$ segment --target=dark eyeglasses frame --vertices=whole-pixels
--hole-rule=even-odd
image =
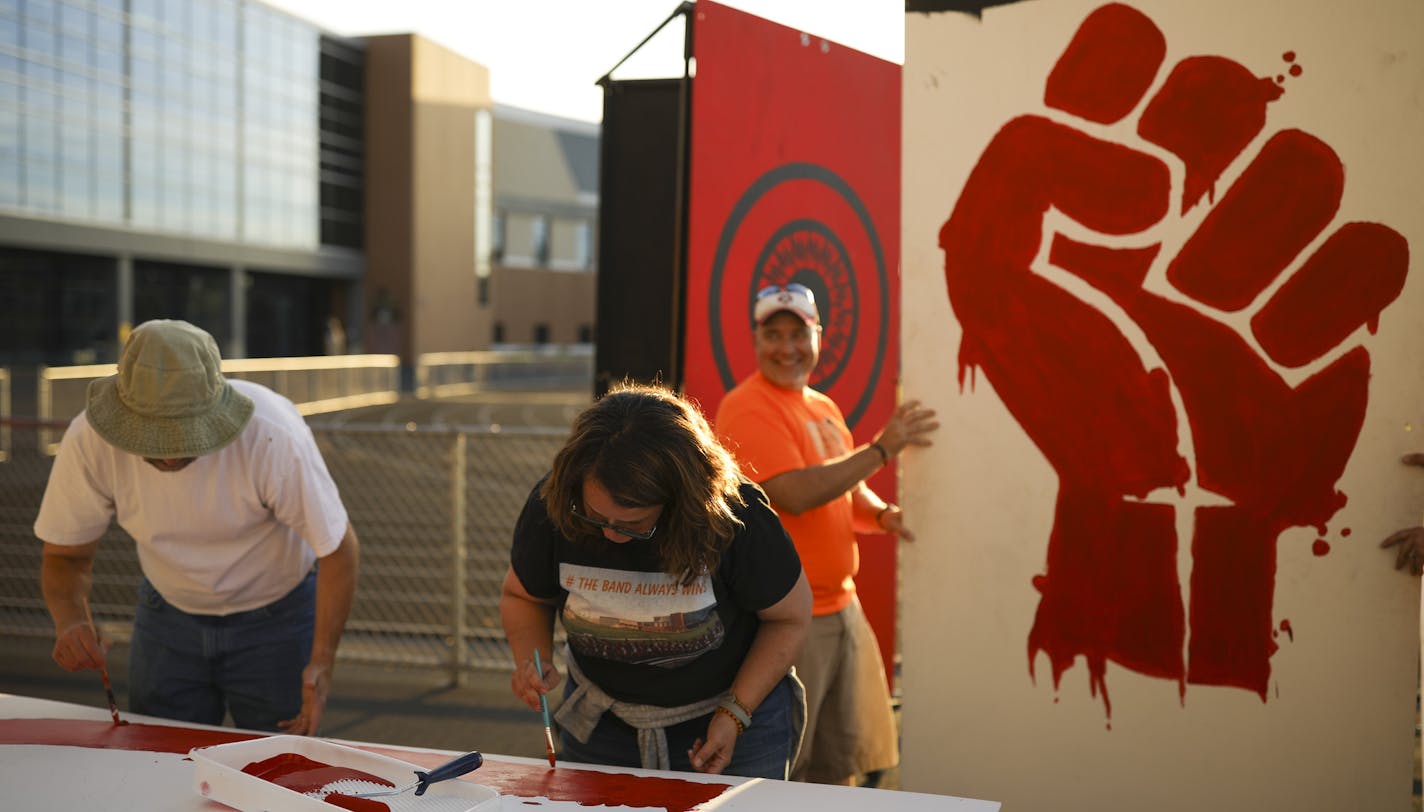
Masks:
[[[613,525],[586,515],[578,511],[576,503],[571,503],[570,512],[575,518],[601,529],[609,530],[632,539],[645,541],[652,539],[659,526],[655,523],[653,527],[646,531],[637,531],[624,527]]]
[[[757,292],[755,299],[758,301],[768,296],[785,291],[790,292],[800,292],[810,295],[814,300],[814,293],[807,287],[799,283],[792,282],[784,285],[771,285],[764,287]]]

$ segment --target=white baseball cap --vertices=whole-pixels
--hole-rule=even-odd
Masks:
[[[783,285],[771,285],[760,290],[756,297],[753,316],[755,324],[759,326],[767,319],[778,312],[789,311],[801,317],[806,323],[814,325],[819,324],[819,313],[812,290],[796,282]]]

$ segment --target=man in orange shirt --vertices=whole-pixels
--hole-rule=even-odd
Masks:
[[[938,427],[934,412],[913,401],[901,405],[873,442],[857,447],[837,405],[807,384],[819,358],[821,326],[814,296],[804,285],[768,286],[756,296],[754,344],[759,370],[728,393],[717,411],[716,428],[749,476],[763,487],[797,548],[814,597],[812,628],[805,649],[794,665],[806,688],[807,718],[802,748],[791,777],[821,783],[853,784],[858,776],[898,764],[897,738],[877,641],[856,598],[854,579],[859,564],[856,534],[889,532],[911,541],[900,507],[875,494],[863,481],[911,445],[930,445],[928,434]]]

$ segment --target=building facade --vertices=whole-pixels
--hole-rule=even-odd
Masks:
[[[335,351],[396,352],[409,364],[421,352],[484,349],[495,343],[584,342],[592,337],[598,127],[493,106],[486,68],[415,35],[343,39],[254,0],[0,0],[0,367],[112,362],[129,326],[155,317],[184,318],[214,333],[228,357],[315,355]]]
[[[64,0],[5,0],[0,3],[0,364],[65,364],[112,361],[127,326],[154,317],[188,318],[212,332],[231,356],[320,354],[328,317],[346,318],[364,270],[361,200],[361,50],[281,12],[243,0]]]
[[[495,305],[490,337],[495,345],[590,344],[594,341],[596,280],[599,149],[600,126],[497,105],[494,111],[494,146],[495,154],[492,283],[489,298]]]

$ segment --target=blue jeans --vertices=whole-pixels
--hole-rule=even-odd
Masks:
[[[136,713],[220,726],[229,710],[237,727],[276,732],[278,722],[296,717],[302,704],[302,671],[309,660],[314,630],[316,579],[313,572],[286,596],[258,609],[221,616],[187,614],[165,601],[146,579],[141,583],[130,653],[130,710]]]
[[[786,779],[793,747],[791,705],[793,695],[788,676],[778,684],[755,710],[752,725],[736,740],[731,763],[722,771],[725,775]],[[610,712],[603,715],[587,743],[579,742],[565,731],[560,731],[560,759],[576,762],[628,767],[641,767],[636,730]],[[671,770],[694,771],[687,754],[695,739],[705,739],[711,713],[666,728]],[[573,678],[566,679],[565,698],[576,688]]]

